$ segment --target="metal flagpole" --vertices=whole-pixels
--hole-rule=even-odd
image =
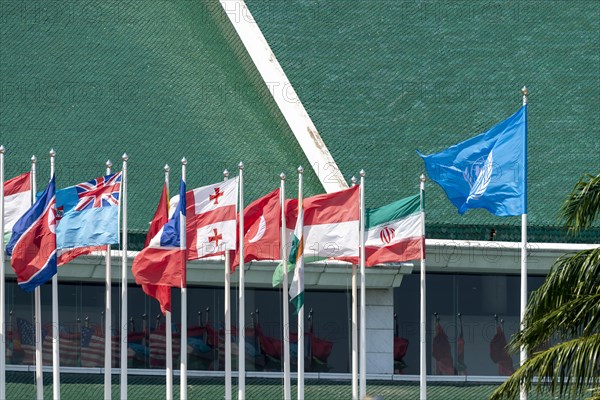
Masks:
[[[364,203],[365,187],[364,185],[365,171],[361,169],[360,174],[360,256],[360,271],[361,279],[360,302],[361,311],[360,312],[360,351],[359,355],[360,359],[360,399],[364,398],[366,395],[366,313],[366,295],[365,288],[366,284],[365,263],[364,238],[365,232],[364,228],[365,224],[365,207]]]
[[[39,400],[43,400],[43,383],[42,358],[41,313],[41,287],[39,286],[35,288],[34,295],[35,345],[35,365],[36,387],[36,398]],[[36,199],[37,186],[36,177],[36,165],[37,159],[34,154],[31,158],[32,165],[31,166],[31,204],[35,203]]]
[[[357,292],[357,265],[353,262],[352,269],[352,311],[351,309],[352,320],[352,395],[353,400],[358,400],[359,396],[358,379],[359,356],[358,353],[358,315]],[[356,186],[357,180],[354,175],[351,179],[352,187]]]
[[[231,348],[231,281],[230,258],[230,251],[226,250],[225,253],[224,276],[224,281],[225,285],[224,290],[224,307],[225,329],[225,400],[232,400],[232,371]],[[229,172],[226,168],[223,172],[224,177],[224,181],[227,181],[229,177]]]
[[[183,254],[182,259],[182,269],[181,296],[181,319],[180,364],[180,400],[187,400],[187,314],[187,264],[186,243],[186,218],[184,214],[185,210],[180,213],[180,248]],[[187,161],[185,157],[181,161],[182,167],[181,178],[185,184],[186,181],[186,171]],[[184,199],[180,199],[181,203]]]
[[[123,164],[122,169],[121,201],[122,205],[122,236],[121,285],[121,332],[120,355],[120,400],[127,400],[127,361],[128,329],[127,322],[128,312],[127,307],[128,303],[127,298],[127,168],[128,156],[125,152],[122,157]]]
[[[239,250],[239,304],[238,308],[239,312],[238,341],[238,400],[245,400],[245,307],[244,270],[245,266],[244,259],[244,204],[243,181],[243,175],[244,165],[241,161],[239,164],[239,235],[240,239]]]
[[[426,373],[427,369],[426,348],[426,275],[425,270],[426,266],[425,255],[425,212],[424,195],[425,175],[420,175],[420,207],[421,213],[420,217],[421,229],[421,253],[420,276],[420,400],[426,400],[427,396],[427,382]]]
[[[166,400],[173,400],[173,363],[172,340],[172,315],[170,311],[166,311],[165,322],[166,346]],[[169,176],[170,168],[167,163],[164,167],[164,181],[166,186],[167,198],[169,200]]]
[[[5,393],[5,375],[6,361],[5,356],[6,352],[5,343],[6,343],[5,330],[6,326],[5,321],[5,261],[4,222],[4,195],[4,182],[5,178],[4,173],[4,159],[5,149],[3,145],[0,145],[0,235],[2,235],[0,249],[0,399],[6,398]]]
[[[298,400],[304,400],[304,344],[304,304],[302,304],[297,314],[298,331],[297,335],[298,339],[297,372],[298,379],[297,384],[297,396]],[[303,169],[300,165],[298,168],[298,211],[303,210]],[[304,291],[304,270],[302,269],[299,274],[297,294],[302,295]],[[301,225],[301,235],[300,240],[304,241],[304,221],[300,219],[298,221]],[[303,247],[298,255],[301,261],[297,261],[296,265],[297,267],[299,262],[303,263]]]
[[[105,339],[104,368],[104,400],[110,400],[112,397],[111,379],[112,377],[112,359],[111,355],[112,351],[112,317],[111,280],[111,245],[106,245],[105,266],[105,319],[104,323],[105,327],[104,335]],[[110,176],[111,172],[112,162],[107,159],[106,166],[106,174]]]
[[[283,340],[284,352],[283,357],[284,365],[284,400],[291,400],[291,376],[290,357],[289,334],[289,298],[287,256],[286,235],[285,200],[285,181],[286,175],[282,172],[280,175],[281,182],[280,187],[281,224],[280,243],[280,255],[282,263],[283,273]]]
[[[59,328],[58,305],[58,274],[55,274],[52,278],[52,327],[53,332],[52,345],[53,361],[52,359],[53,381],[53,398],[56,400],[60,400],[60,373],[59,368],[60,364],[59,351]],[[49,153],[50,157],[50,164],[51,168],[50,173],[50,178],[51,180],[55,173],[55,152],[52,148]]]
[[[525,178],[524,186],[525,190],[524,206],[525,213],[522,214],[521,235],[521,284],[520,319],[521,330],[525,328],[523,324],[527,303],[527,230],[527,164],[527,127],[525,133],[524,145],[525,163],[522,167],[526,169],[524,174]],[[520,365],[523,365],[527,358],[527,353],[525,347],[521,345],[520,352]],[[523,95],[523,106],[526,106],[528,101],[527,97],[528,93],[528,89],[524,86],[521,90]],[[523,384],[520,390],[520,400],[527,400],[527,393]],[[527,114],[526,112],[525,118],[527,118]]]

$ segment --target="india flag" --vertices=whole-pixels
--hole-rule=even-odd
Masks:
[[[304,261],[303,257],[304,249],[303,224],[304,216],[303,207],[300,206],[295,230],[294,231],[289,258],[290,263],[295,265],[293,280],[289,292],[290,302],[294,304],[296,308],[296,313],[301,309],[304,303]]]
[[[9,241],[13,226],[20,218],[31,206],[31,196],[30,189],[31,185],[29,172],[28,172],[4,182],[4,230],[5,242]]]
[[[415,195],[375,209],[367,209],[365,220],[366,224],[365,253],[367,266],[372,266],[383,263],[402,262],[421,258],[421,247],[424,241],[421,218],[420,201],[420,195]]]

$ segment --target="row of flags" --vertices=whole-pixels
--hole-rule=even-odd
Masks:
[[[285,243],[291,243],[287,259],[295,267],[290,296],[298,311],[303,305],[303,260],[334,259],[358,263],[361,244],[361,186],[299,200],[285,200],[282,206],[278,189],[260,198],[242,210],[238,202],[242,188],[241,176],[187,191],[183,170],[179,193],[170,199],[165,185],[149,230],[145,247],[134,259],[132,270],[136,280],[147,294],[157,298],[164,313],[170,310],[170,287],[186,287],[186,261],[233,252],[232,268],[253,260],[278,260],[282,258],[280,250],[282,219],[285,223]],[[31,174],[24,174],[5,182],[5,233],[11,232],[6,251],[17,276],[18,283],[25,291],[31,291],[55,275],[59,266],[80,255],[99,250],[101,246],[119,243],[119,210],[123,191],[121,171],[56,191],[54,175],[45,190],[38,197],[31,194]],[[461,214],[472,208],[484,208],[498,216],[526,215],[527,205],[527,107],[525,103],[518,112],[485,132],[438,153],[426,156],[420,153],[429,177],[440,185]],[[364,212],[364,266],[425,258],[422,193]]]

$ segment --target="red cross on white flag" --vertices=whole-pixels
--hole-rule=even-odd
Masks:
[[[236,249],[237,227],[236,219],[237,215],[238,185],[238,178],[195,189],[187,192],[187,225],[188,259],[195,259],[218,254],[226,250],[232,250]]]

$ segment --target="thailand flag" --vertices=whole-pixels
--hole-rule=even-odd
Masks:
[[[181,224],[186,215],[186,186],[185,181],[181,180],[180,187],[180,194],[171,200],[171,205],[176,207],[173,214],[168,221],[150,242],[150,244],[139,253],[135,258],[132,267],[132,272],[137,283],[141,285],[149,284],[156,285],[161,285],[173,287],[182,287],[182,281],[184,280],[185,256],[185,250],[181,248]]]
[[[6,247],[6,252],[11,258],[11,264],[17,276],[18,283],[23,290],[30,292],[50,279],[57,273],[56,238],[56,209],[55,180],[53,176],[48,186],[33,206],[15,223],[10,241]]]

